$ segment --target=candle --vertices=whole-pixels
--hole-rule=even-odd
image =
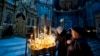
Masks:
[[[31,43],[33,38],[33,34],[31,34],[31,38],[29,39],[31,39],[30,43]]]
[[[53,34],[51,32],[51,20],[50,22],[49,31],[49,35]]]
[[[34,40],[36,37],[36,26],[34,26]]]
[[[38,35],[40,32],[40,27],[39,29],[40,24],[40,20],[41,19],[37,18],[37,22],[36,27],[37,28],[36,31],[36,36],[38,39]]]
[[[44,16],[44,29],[43,27],[44,35],[45,36],[46,33],[47,35],[46,23],[47,25],[46,20],[47,22],[46,17],[46,13]]]

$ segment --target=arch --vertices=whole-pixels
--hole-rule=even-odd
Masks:
[[[16,16],[16,18],[20,17],[21,15],[24,21],[25,19],[25,15],[24,17],[23,13],[18,13]]]
[[[23,14],[25,17],[26,13],[25,9],[21,4],[20,7],[17,8],[16,15],[19,14]]]
[[[6,17],[6,21],[5,19],[4,23],[11,24],[12,17],[12,13],[8,13]]]

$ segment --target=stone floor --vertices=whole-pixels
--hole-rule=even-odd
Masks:
[[[13,37],[15,38],[7,39],[0,40],[0,56],[19,56],[25,54],[25,43],[26,43],[25,39],[17,37]]]
[[[94,39],[90,39],[89,38],[88,43],[90,46],[94,54],[94,56],[100,56],[100,40]]]

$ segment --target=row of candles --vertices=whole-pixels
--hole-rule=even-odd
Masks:
[[[30,43],[29,48],[32,50],[40,50],[46,48],[48,48],[56,46],[55,40],[56,38],[54,34],[52,34],[51,29],[51,23],[50,21],[49,28],[49,34],[47,34],[47,26],[46,28],[47,24],[46,22],[47,22],[45,15],[44,17],[44,22],[43,33],[39,33],[38,30],[39,32],[39,25],[38,25],[34,27],[34,38],[33,40],[33,35],[31,35]]]

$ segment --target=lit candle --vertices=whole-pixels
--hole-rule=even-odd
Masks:
[[[33,38],[33,34],[31,34],[31,38],[29,39],[31,39],[30,43],[31,43]]]
[[[50,22],[49,31],[49,35],[53,34],[51,32],[51,20]]]
[[[34,40],[36,37],[36,26],[34,26]]]
[[[44,30],[43,28],[44,32],[44,37],[47,32],[46,26],[47,22],[46,24],[47,19],[46,21],[46,15],[44,15]]]

